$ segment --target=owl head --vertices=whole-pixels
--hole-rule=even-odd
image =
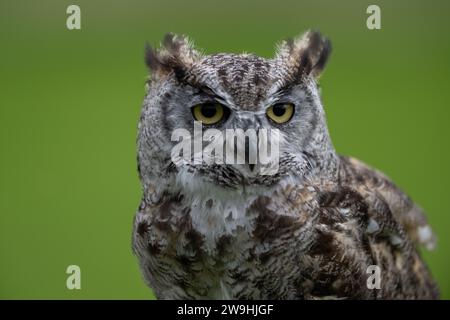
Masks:
[[[316,82],[326,63],[331,49],[330,42],[317,32],[310,31],[299,37],[281,42],[273,58],[267,59],[250,54],[217,54],[205,55],[198,51],[186,37],[168,34],[158,49],[146,48],[145,58],[150,74],[139,126],[138,147],[138,160],[140,175],[145,188],[163,184],[191,188],[210,185],[226,188],[265,187],[271,186],[285,178],[302,180],[332,170],[336,155],[329,136],[318,88]],[[231,155],[240,158],[241,162],[223,161],[195,161],[196,149],[182,161],[174,161],[174,150],[180,142],[180,138],[186,139],[192,147],[199,137],[202,151],[207,145],[208,139],[220,144],[226,151],[222,154],[215,152],[209,158],[230,157],[230,147],[243,146],[232,150]],[[263,146],[271,150],[268,162],[262,164],[258,156],[251,158],[253,150],[257,153]],[[227,133],[233,132],[255,132],[257,139],[251,141],[250,134],[240,140],[237,136],[227,140]],[[184,133],[187,137],[174,136],[175,131]],[[276,168],[268,173],[261,168]],[[261,131],[267,134],[265,140],[260,135]],[[214,132],[205,137],[205,132]],[[195,128],[200,129],[201,137]]]

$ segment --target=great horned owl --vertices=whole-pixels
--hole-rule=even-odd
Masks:
[[[317,84],[317,78],[325,66],[331,49],[330,42],[318,33],[309,31],[300,37],[280,43],[274,58],[266,59],[250,54],[224,54],[202,55],[184,36],[166,35],[159,49],[146,48],[146,62],[151,72],[138,129],[138,167],[143,189],[143,197],[134,221],[133,250],[138,259],[145,280],[159,299],[327,299],[331,298],[368,299],[438,299],[438,290],[418,252],[418,246],[434,247],[434,236],[421,209],[384,175],[353,158],[337,155],[330,138]],[[257,165],[247,160],[242,164],[173,162],[172,151],[176,143],[171,137],[175,129],[183,128],[192,134],[194,121],[200,121],[202,128],[214,128],[220,132],[229,129],[277,129],[279,147],[278,170],[273,174],[258,174]],[[368,285],[370,265],[379,267],[379,288]]]

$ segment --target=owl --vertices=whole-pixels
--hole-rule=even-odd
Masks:
[[[138,128],[138,169],[143,192],[142,199],[134,220],[132,246],[145,281],[159,299],[437,299],[439,295],[437,287],[419,253],[420,245],[432,250],[435,243],[435,237],[421,209],[384,174],[351,157],[339,155],[332,144],[317,82],[331,52],[331,42],[316,31],[309,31],[301,36],[280,43],[273,58],[267,59],[251,54],[202,54],[186,37],[168,34],[158,49],[146,48],[145,59],[150,72]],[[216,156],[193,162],[196,152],[182,156],[184,161],[177,161],[173,151],[180,141],[174,138],[174,132],[180,130],[190,137],[189,144],[195,144],[196,126],[203,130],[213,130],[216,136],[226,137],[227,131],[277,132],[268,139],[259,136],[253,141],[246,136],[241,144],[241,161],[218,161]],[[264,163],[259,159],[251,162],[249,155],[256,145],[273,147],[278,152]],[[219,139],[218,145],[227,150],[239,143],[234,138],[230,145]],[[200,140],[200,151],[208,140]]]

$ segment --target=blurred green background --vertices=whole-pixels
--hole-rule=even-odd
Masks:
[[[237,1],[146,1],[142,0],[116,1],[41,1],[1,0],[0,9],[0,298],[123,299],[144,299],[153,297],[141,279],[136,260],[130,249],[132,219],[140,198],[140,185],[137,177],[135,147],[136,130],[147,72],[143,62],[144,43],[158,44],[165,33],[170,31],[190,35],[208,53],[223,51],[234,52],[249,51],[269,58],[273,54],[275,42],[312,28],[319,29],[332,40],[334,50],[321,82],[324,102],[334,143],[339,152],[355,156],[384,171],[425,209],[440,240],[436,251],[424,254],[445,298],[450,298],[450,203],[449,199],[450,167],[449,137],[450,67],[450,2],[446,1]],[[70,3],[81,6],[82,30],[66,30],[66,8]],[[66,287],[66,267],[71,264],[80,265],[82,274],[82,289],[70,291]],[[382,30],[366,29],[366,9],[370,3],[381,6]]]

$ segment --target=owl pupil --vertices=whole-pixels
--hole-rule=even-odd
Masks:
[[[273,112],[275,115],[275,116],[279,117],[283,115],[284,115],[285,111],[286,111],[284,106],[282,105],[277,105],[273,107]]]
[[[213,117],[216,113],[217,110],[215,106],[213,105],[203,105],[201,109],[202,114],[207,118],[209,118]]]

